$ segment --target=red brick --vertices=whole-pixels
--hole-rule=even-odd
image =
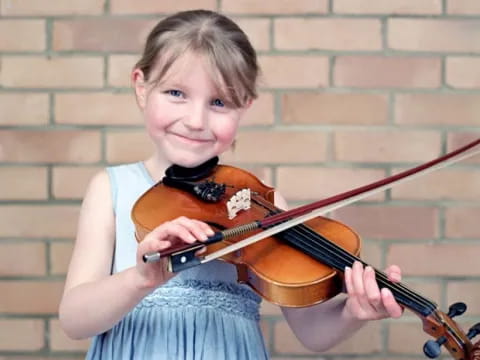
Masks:
[[[45,25],[45,21],[39,20],[0,20],[0,51],[41,51],[45,49],[46,45]]]
[[[391,131],[337,131],[334,138],[336,161],[371,162],[387,163],[396,162],[424,162],[439,157],[441,146],[440,134],[432,131],[403,131],[399,132]]]
[[[370,265],[378,269],[380,269],[382,254],[381,244],[374,242],[370,242],[362,240],[361,241],[360,258]]]
[[[371,0],[367,1],[357,0],[333,0],[333,11],[337,13],[356,14],[411,14],[415,15],[422,14],[442,14],[442,4],[441,0],[426,0],[422,1],[412,0],[391,0],[387,1],[379,0]]]
[[[101,167],[54,167],[53,172],[52,193],[55,198],[76,199],[83,198],[87,186],[93,175],[101,170]]]
[[[270,336],[271,332],[271,326],[272,328],[271,322],[264,320],[260,320],[260,328],[265,344],[270,344],[271,342]]]
[[[478,290],[479,285],[478,281],[449,281],[447,284],[447,304],[450,305],[456,302],[464,302],[467,306],[467,310],[465,315],[472,316],[476,316],[480,315],[480,293]]]
[[[110,55],[108,65],[108,84],[112,86],[119,87],[131,87],[131,74],[135,64],[140,59],[138,55]]]
[[[121,163],[134,162],[146,159],[148,157],[153,153],[154,149],[153,144],[144,130],[136,131],[129,130],[128,132],[122,131],[111,131],[107,133],[106,142],[106,158],[109,163]]]
[[[47,124],[49,119],[49,99],[47,94],[29,93],[2,93],[0,96],[0,125],[7,125],[22,126]]]
[[[308,50],[312,49],[345,50],[379,50],[382,48],[381,29],[381,24],[379,20],[375,19],[353,19],[331,18],[281,18],[275,20],[274,24],[275,42],[275,48],[287,50]],[[335,34],[335,36],[312,36],[312,34]]]
[[[453,87],[460,88],[465,88],[469,89],[474,88],[480,88],[480,76],[477,71],[480,66],[480,58],[476,57],[448,57],[446,60],[446,82]]]
[[[454,132],[448,134],[447,143],[447,151],[452,151],[464,146],[478,139],[480,135],[478,133],[468,132]],[[472,157],[462,160],[462,163],[473,163],[477,164],[480,163],[480,155],[477,154]]]
[[[57,57],[49,58],[34,56],[23,57],[14,56],[10,57],[2,57],[1,62],[2,70],[0,79],[0,83],[5,87],[48,88],[94,88],[103,86],[103,59],[96,57],[81,56],[77,57]]]
[[[279,306],[274,304],[267,301],[263,301],[261,304],[261,308],[260,311],[262,315],[271,316],[281,316],[282,314],[282,312]]]
[[[134,93],[106,93],[92,92],[90,93],[79,93],[57,94],[55,104],[55,122],[65,124],[94,125],[143,125],[143,120],[135,99]],[[79,113],[71,110],[76,107],[80,107],[84,110]]]
[[[432,207],[386,206],[350,206],[335,211],[333,217],[349,226],[363,238],[384,240],[395,239],[430,239],[438,237],[438,210]],[[391,264],[395,262],[388,261],[387,264]]]
[[[334,85],[341,86],[367,88],[438,88],[441,84],[441,63],[440,59],[435,57],[373,56],[341,56],[336,59],[334,70]]]
[[[167,0],[160,1],[142,0],[137,0],[133,2],[129,0],[111,0],[110,5],[111,12],[114,14],[159,14],[170,13],[180,11],[191,10],[192,8],[214,10],[216,9],[216,0],[194,0],[196,1],[186,0],[175,1]]]
[[[234,18],[234,20],[246,34],[255,50],[258,51],[269,50],[271,41],[270,32],[270,20],[266,19],[258,19],[238,18]]]
[[[388,348],[391,352],[396,353],[423,354],[423,346],[426,341],[430,339],[428,334],[424,333],[421,322],[418,320],[414,322],[403,322],[395,321],[389,323],[389,327]],[[408,344],[408,346],[404,345]]]
[[[303,14],[326,13],[328,10],[328,0],[298,0],[294,2],[288,1],[284,1],[266,0],[262,1],[248,0],[223,0],[220,9],[222,12],[239,14]]]
[[[50,258],[51,260],[50,273],[54,275],[64,275],[67,273],[68,267],[72,253],[73,249],[73,245],[71,242],[65,243],[67,242],[53,242],[50,247]]]
[[[3,0],[0,4],[0,15],[17,16],[68,15],[97,15],[103,13],[104,0],[73,0],[62,2],[41,1],[35,0]]]
[[[0,167],[0,200],[39,200],[48,198],[47,169],[43,167]]]
[[[299,167],[279,167],[277,170],[277,189],[287,200],[294,201],[314,201],[329,197],[362,185],[368,184],[374,181],[379,180],[385,177],[385,171],[378,169],[359,169],[337,168]],[[366,201],[377,200],[383,200],[385,196],[383,192],[372,197],[366,199]]]
[[[323,87],[328,85],[328,73],[329,69],[328,58],[324,56],[319,56],[307,55],[303,56],[283,55],[275,56],[260,56],[259,60],[262,71],[262,77],[259,84],[263,87],[272,88],[278,87],[283,88],[307,87],[314,88]]]
[[[254,101],[250,108],[246,113],[244,117],[241,121],[240,126],[265,125],[270,125],[274,123],[274,97],[272,93],[263,92],[259,93],[259,97]]]
[[[55,281],[44,281],[40,282],[28,281],[0,281],[0,292],[2,295],[2,299],[0,302],[0,312],[12,314],[56,314],[63,290],[63,282]]]
[[[443,281],[428,279],[429,280],[421,279],[409,279],[406,281],[402,281],[403,285],[412,291],[412,293],[416,294],[434,303],[439,303],[442,298],[443,294]],[[405,312],[404,317],[415,317],[416,315],[410,312]]]
[[[59,20],[54,23],[53,32],[53,49],[59,51],[69,51],[74,50],[89,51],[118,52],[141,52],[148,34],[154,26],[157,21],[147,20],[140,20],[124,18],[89,18],[91,19],[73,20]]]
[[[16,205],[2,205],[0,208],[0,236],[5,237],[23,237],[38,238],[51,237],[70,238],[75,236],[79,210],[77,206],[61,205],[44,205],[40,206]]]
[[[457,200],[480,201],[480,189],[478,185],[480,182],[480,171],[474,169],[470,170],[454,169],[443,169],[414,180],[406,184],[391,189],[392,199],[425,200]]]
[[[282,106],[283,122],[291,124],[320,124],[343,125],[377,125],[386,124],[388,117],[388,99],[386,95],[378,94],[343,93],[290,92],[282,95]]]
[[[37,242],[19,242],[15,243],[7,242],[0,242],[0,276],[20,276],[31,275],[33,276],[46,275],[46,255],[45,244]],[[19,256],[12,256],[12,254],[16,254]]]
[[[480,3],[476,0],[447,0],[447,13],[452,14],[458,14],[471,15],[480,14]]]
[[[300,354],[305,355],[313,354],[314,353],[308,350],[301,344],[292,331],[288,325],[285,320],[283,321],[279,321],[275,323],[274,332],[274,339],[277,339],[281,341],[275,341],[274,345],[274,349],[276,353]]]
[[[37,319],[0,319],[0,351],[32,351],[41,350],[44,345],[44,321]]]
[[[85,351],[88,349],[91,339],[83,340],[71,340],[63,331],[60,326],[59,321],[55,319],[49,322],[50,326],[50,346],[53,351]]]
[[[480,112],[480,96],[472,94],[400,94],[396,96],[395,113],[395,122],[400,124],[443,125],[477,125]]]
[[[234,151],[227,152],[222,158],[225,163],[250,163],[254,164],[263,163],[307,163],[324,161],[326,157],[326,139],[324,133],[312,131],[308,132],[304,131],[275,132],[269,131],[245,131],[238,134]]]
[[[480,269],[478,266],[478,254],[480,250],[480,246],[464,244],[453,243],[451,244],[394,244],[390,246],[387,256],[387,263],[399,265],[402,269],[404,275],[427,276],[439,277],[440,276],[476,276],[480,275]],[[421,224],[420,219],[415,222],[403,222],[403,225],[407,224]]]
[[[456,20],[446,19],[402,19],[389,19],[388,26],[388,43],[389,47],[395,50],[403,50],[427,52],[428,51],[451,52],[478,52],[480,49],[480,21],[467,19]]]
[[[480,207],[474,206],[462,207],[458,206],[456,207],[449,207],[445,209],[445,235],[450,238],[471,238],[476,239],[480,237],[480,227],[477,225],[480,217]]]
[[[49,131],[16,131],[4,130],[0,132],[0,161],[25,163],[38,162],[56,163],[61,162],[68,162],[89,163],[99,161],[101,156],[100,151],[100,135],[98,131],[71,131],[67,130]]]

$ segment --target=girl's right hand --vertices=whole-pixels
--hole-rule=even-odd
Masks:
[[[150,232],[140,243],[137,249],[137,263],[136,268],[141,279],[141,287],[154,289],[175,276],[175,274],[168,271],[166,261],[162,259],[160,262],[150,263],[144,263],[142,258],[144,254],[155,252],[160,252],[170,247],[183,243],[193,244],[197,241],[205,241],[207,237],[213,235],[214,231],[205,223],[197,220],[187,218],[182,216],[171,221],[166,222],[160,225]]]

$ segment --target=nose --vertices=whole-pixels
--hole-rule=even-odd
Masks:
[[[203,130],[207,123],[207,110],[203,104],[192,104],[190,111],[184,119],[184,124],[189,128],[193,130]]]

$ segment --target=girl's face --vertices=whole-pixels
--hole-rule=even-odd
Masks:
[[[202,163],[209,159],[222,153],[229,148],[235,137],[239,121],[246,108],[237,108],[226,99],[222,98],[211,77],[207,67],[207,63],[202,57],[192,53],[184,55],[174,63],[159,84],[145,83],[141,70],[135,70],[133,74],[138,103],[143,112],[147,131],[157,147],[159,159],[164,161],[168,164],[175,164],[188,167],[193,167]],[[153,80],[158,73],[154,70],[151,76]]]

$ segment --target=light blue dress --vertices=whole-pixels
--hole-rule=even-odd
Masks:
[[[86,358],[98,360],[163,360],[190,359],[194,360],[237,359],[252,359],[259,360],[268,358],[259,326],[259,307],[261,298],[246,286],[236,283],[236,272],[235,267],[217,260],[184,271],[143,299],[138,305],[110,330],[94,337]],[[134,235],[134,226],[130,217],[132,206],[139,197],[154,184],[142,162],[117,166],[107,168],[111,183],[116,223],[116,241],[113,267],[112,272],[118,272],[135,265],[136,249],[137,245]]]

